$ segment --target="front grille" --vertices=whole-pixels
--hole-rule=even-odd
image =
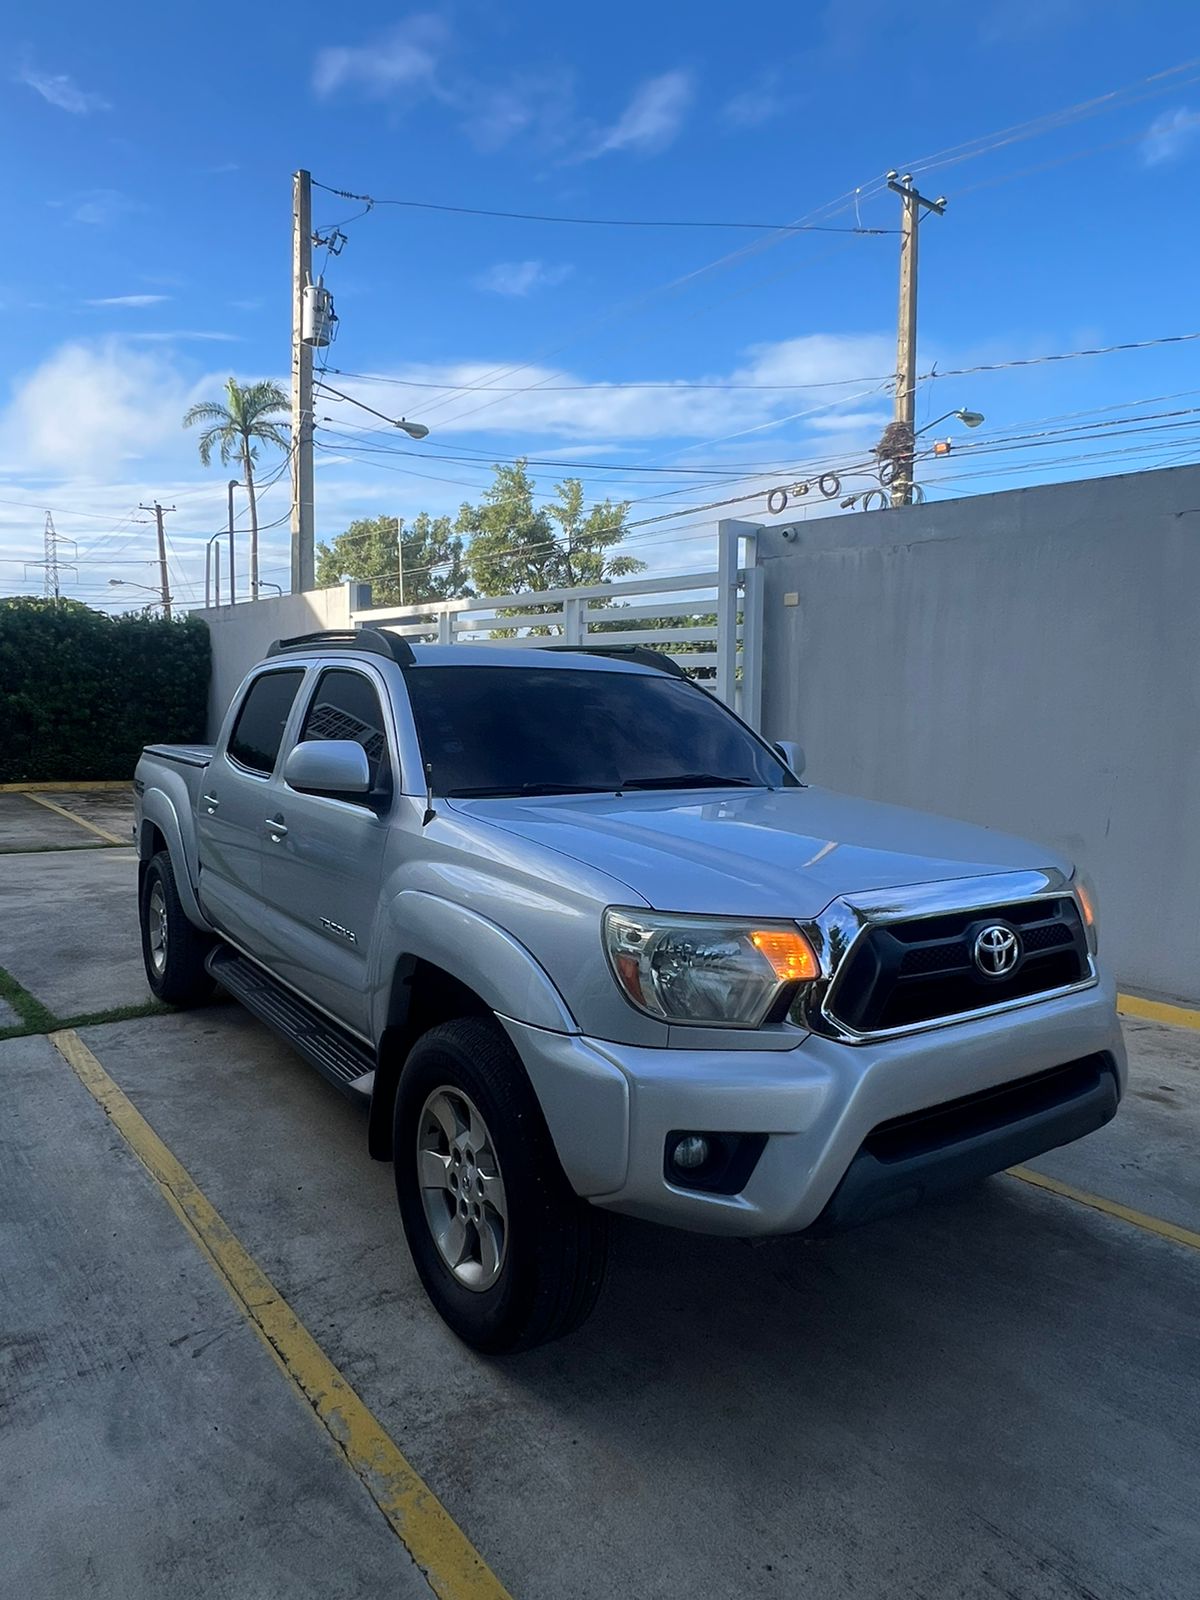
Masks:
[[[1086,934],[1073,896],[1061,896],[990,908],[965,910],[870,927],[857,943],[829,1001],[834,1020],[857,1032],[872,1033],[918,1024],[1026,998],[1081,982],[1089,975]],[[1021,954],[1012,972],[998,978],[985,975],[973,960],[976,936],[991,924],[1006,926],[1019,936]]]

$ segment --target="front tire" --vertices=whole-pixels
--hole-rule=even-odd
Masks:
[[[564,1175],[539,1106],[517,1055],[498,1025],[488,1019],[465,1018],[435,1027],[417,1041],[402,1071],[395,1108],[394,1159],[399,1209],[415,1267],[433,1304],[447,1324],[466,1343],[489,1355],[528,1349],[563,1336],[581,1324],[592,1311],[603,1283],[607,1254],[607,1217],[574,1195]]]
[[[212,941],[190,922],[182,907],[169,854],[164,850],[153,856],[144,871],[139,898],[142,954],[148,983],[155,996],[166,1003],[182,1008],[198,1005],[210,996],[215,984],[204,965]]]

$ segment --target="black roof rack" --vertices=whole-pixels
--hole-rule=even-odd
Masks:
[[[412,665],[416,657],[407,639],[378,628],[322,630],[274,641],[267,652],[268,658],[292,652],[320,653],[342,650],[370,653],[388,658],[403,667]]]
[[[687,673],[674,659],[650,647],[630,644],[589,644],[583,645],[550,644],[537,647],[547,650],[599,655],[628,661],[681,678],[687,679]]]

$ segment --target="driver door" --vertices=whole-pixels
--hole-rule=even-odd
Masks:
[[[295,743],[313,739],[351,739],[361,744],[369,759],[371,795],[338,797],[295,791],[284,780],[281,766],[269,789],[262,860],[263,908],[270,948],[266,959],[273,970],[296,990],[361,1037],[369,1038],[369,980],[370,943],[379,903],[392,794],[396,787],[395,740],[384,709],[388,703],[381,681],[366,667],[337,665],[324,668],[317,677]]]

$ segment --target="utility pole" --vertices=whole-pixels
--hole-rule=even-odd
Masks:
[[[293,174],[292,233],[292,448],[291,587],[293,594],[314,588],[313,414],[312,347],[303,340],[304,291],[312,276],[311,174],[303,169]]]
[[[403,554],[403,518],[397,517],[397,540],[399,595],[399,605],[403,606],[405,602]]]
[[[164,527],[164,513],[176,511],[174,506],[164,508],[160,503],[156,502],[151,506],[139,504],[139,509],[152,510],[156,517],[161,599],[164,617],[169,621],[172,616],[172,601],[169,589],[169,584]]]
[[[896,377],[893,426],[885,436],[886,454],[892,462],[891,505],[895,507],[910,505],[913,500],[915,397],[917,348],[918,239],[923,210],[942,215],[947,202],[943,195],[931,201],[917,192],[910,174],[900,176],[893,170],[887,174],[888,187],[902,197]]]

